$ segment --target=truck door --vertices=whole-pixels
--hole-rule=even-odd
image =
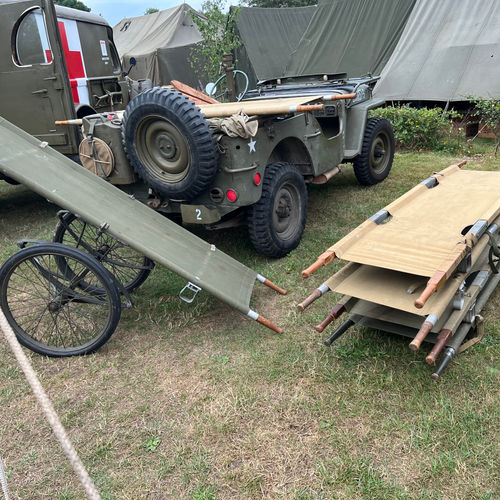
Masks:
[[[74,118],[75,114],[68,74],[62,48],[54,6],[50,0],[30,0],[14,3],[0,4],[0,54],[0,78],[1,84],[0,115],[41,140],[45,141],[64,154],[77,154],[79,138],[76,127],[55,126],[55,121]]]

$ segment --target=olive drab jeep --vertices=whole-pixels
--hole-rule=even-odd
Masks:
[[[103,18],[95,14],[53,5],[52,0],[0,0],[0,76],[1,86],[0,115],[14,124],[66,155],[77,155],[82,136],[78,128],[56,125],[56,121],[81,118],[86,115],[124,108],[128,101],[128,90],[123,78],[119,57],[113,42],[112,29]]]
[[[146,91],[130,101],[124,113],[88,116],[83,119],[85,152],[82,163],[102,177],[119,186],[154,209],[168,215],[180,215],[184,224],[200,224],[210,228],[227,227],[237,221],[247,224],[251,241],[259,252],[269,257],[282,257],[298,246],[305,226],[307,210],[307,183],[325,183],[340,171],[339,164],[352,161],[357,180],[363,185],[373,185],[385,179],[390,172],[394,153],[394,135],[390,122],[381,118],[368,118],[368,111],[383,104],[383,100],[371,98],[376,78],[347,79],[345,74],[322,77],[263,82],[257,90],[248,92],[234,109],[261,108],[263,112],[244,119],[253,124],[235,134],[221,126],[221,118],[207,118],[219,104],[198,106],[178,91],[165,88],[154,88]],[[322,105],[297,106],[270,115],[265,109],[293,97],[307,101],[309,95],[321,100]]]

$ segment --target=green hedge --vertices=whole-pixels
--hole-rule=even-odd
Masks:
[[[379,116],[388,119],[393,124],[396,142],[400,148],[414,150],[455,151],[459,148],[463,133],[460,129],[454,130],[451,119],[461,116],[453,111],[444,111],[440,108],[413,108],[408,105],[404,106],[379,108],[373,111],[373,116]]]

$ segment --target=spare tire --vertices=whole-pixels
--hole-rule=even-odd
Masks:
[[[208,122],[195,104],[178,91],[156,87],[140,94],[127,105],[122,122],[122,139],[127,156],[134,170],[141,179],[160,196],[175,200],[191,200],[208,188],[216,175],[218,155],[216,142]]]

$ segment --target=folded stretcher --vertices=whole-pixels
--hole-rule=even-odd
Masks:
[[[433,375],[436,379],[466,337],[477,330],[479,313],[500,280],[498,237],[500,222],[500,172],[460,170],[461,164],[457,164],[433,175],[380,211],[322,254],[315,263],[303,272],[304,278],[336,257],[349,261],[347,265],[314,291],[298,308],[303,310],[330,289],[342,294],[344,298],[333,308],[323,322],[315,327],[320,332],[332,321],[347,311],[352,315],[325,341],[329,345],[355,323],[412,337],[410,348],[416,352],[424,340],[435,344],[425,360],[432,365],[443,348],[447,347],[444,361]]]

